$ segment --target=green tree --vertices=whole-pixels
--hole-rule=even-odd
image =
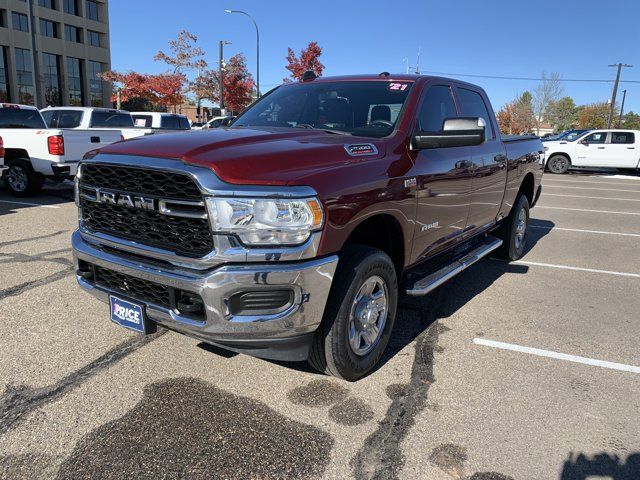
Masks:
[[[634,111],[629,111],[628,113],[623,115],[621,128],[628,129],[636,130],[640,130],[640,115],[633,112]]]
[[[548,106],[545,120],[555,128],[555,130],[560,132],[574,128],[578,122],[578,111],[574,101],[571,97],[563,97],[558,100],[553,102]]]

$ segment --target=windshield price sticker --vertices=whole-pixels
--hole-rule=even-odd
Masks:
[[[393,83],[389,83],[388,88],[389,91],[395,91],[402,92],[406,90],[409,86],[409,84],[407,83],[401,83],[391,82]]]

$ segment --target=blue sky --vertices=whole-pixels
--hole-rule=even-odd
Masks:
[[[255,75],[255,30],[249,19],[241,15],[224,14],[225,9],[245,10],[257,20],[261,36],[261,85],[263,92],[280,83],[287,74],[284,57],[289,46],[297,51],[311,41],[318,41],[322,48],[326,75],[389,71],[404,72],[403,58],[408,57],[415,67],[417,51],[421,48],[420,70],[461,74],[539,78],[542,71],[557,72],[565,79],[614,79],[616,70],[606,65],[619,62],[633,64],[634,68],[624,69],[622,79],[640,81],[640,43],[637,36],[640,3],[635,0],[554,0],[454,0],[444,1],[394,0],[342,1],[176,0],[110,0],[110,16],[112,68],[123,71],[130,70],[152,73],[166,71],[166,65],[152,60],[157,49],[166,49],[168,40],[175,38],[182,28],[199,35],[199,43],[205,48],[210,65],[217,64],[219,39],[233,42],[225,49],[225,58],[241,51],[246,55],[250,71]],[[464,80],[479,84],[486,89],[496,109],[522,92],[535,88],[536,81],[486,79],[459,76]],[[580,104],[606,100],[611,96],[612,83],[564,82],[564,92]],[[640,83],[621,83],[627,91],[625,110],[640,111]]]

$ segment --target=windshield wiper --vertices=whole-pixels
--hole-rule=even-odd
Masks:
[[[301,124],[297,124],[294,128],[301,128],[310,129],[321,130],[327,133],[335,134],[340,135],[346,135],[351,136],[352,134],[348,132],[339,130],[330,129],[322,128],[318,128],[310,124],[306,124],[302,123]]]

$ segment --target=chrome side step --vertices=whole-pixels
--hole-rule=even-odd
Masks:
[[[449,280],[498,248],[502,245],[503,241],[493,237],[487,237],[478,247],[444,267],[422,278],[414,283],[413,287],[407,289],[406,294],[414,296],[420,296],[425,295]]]

